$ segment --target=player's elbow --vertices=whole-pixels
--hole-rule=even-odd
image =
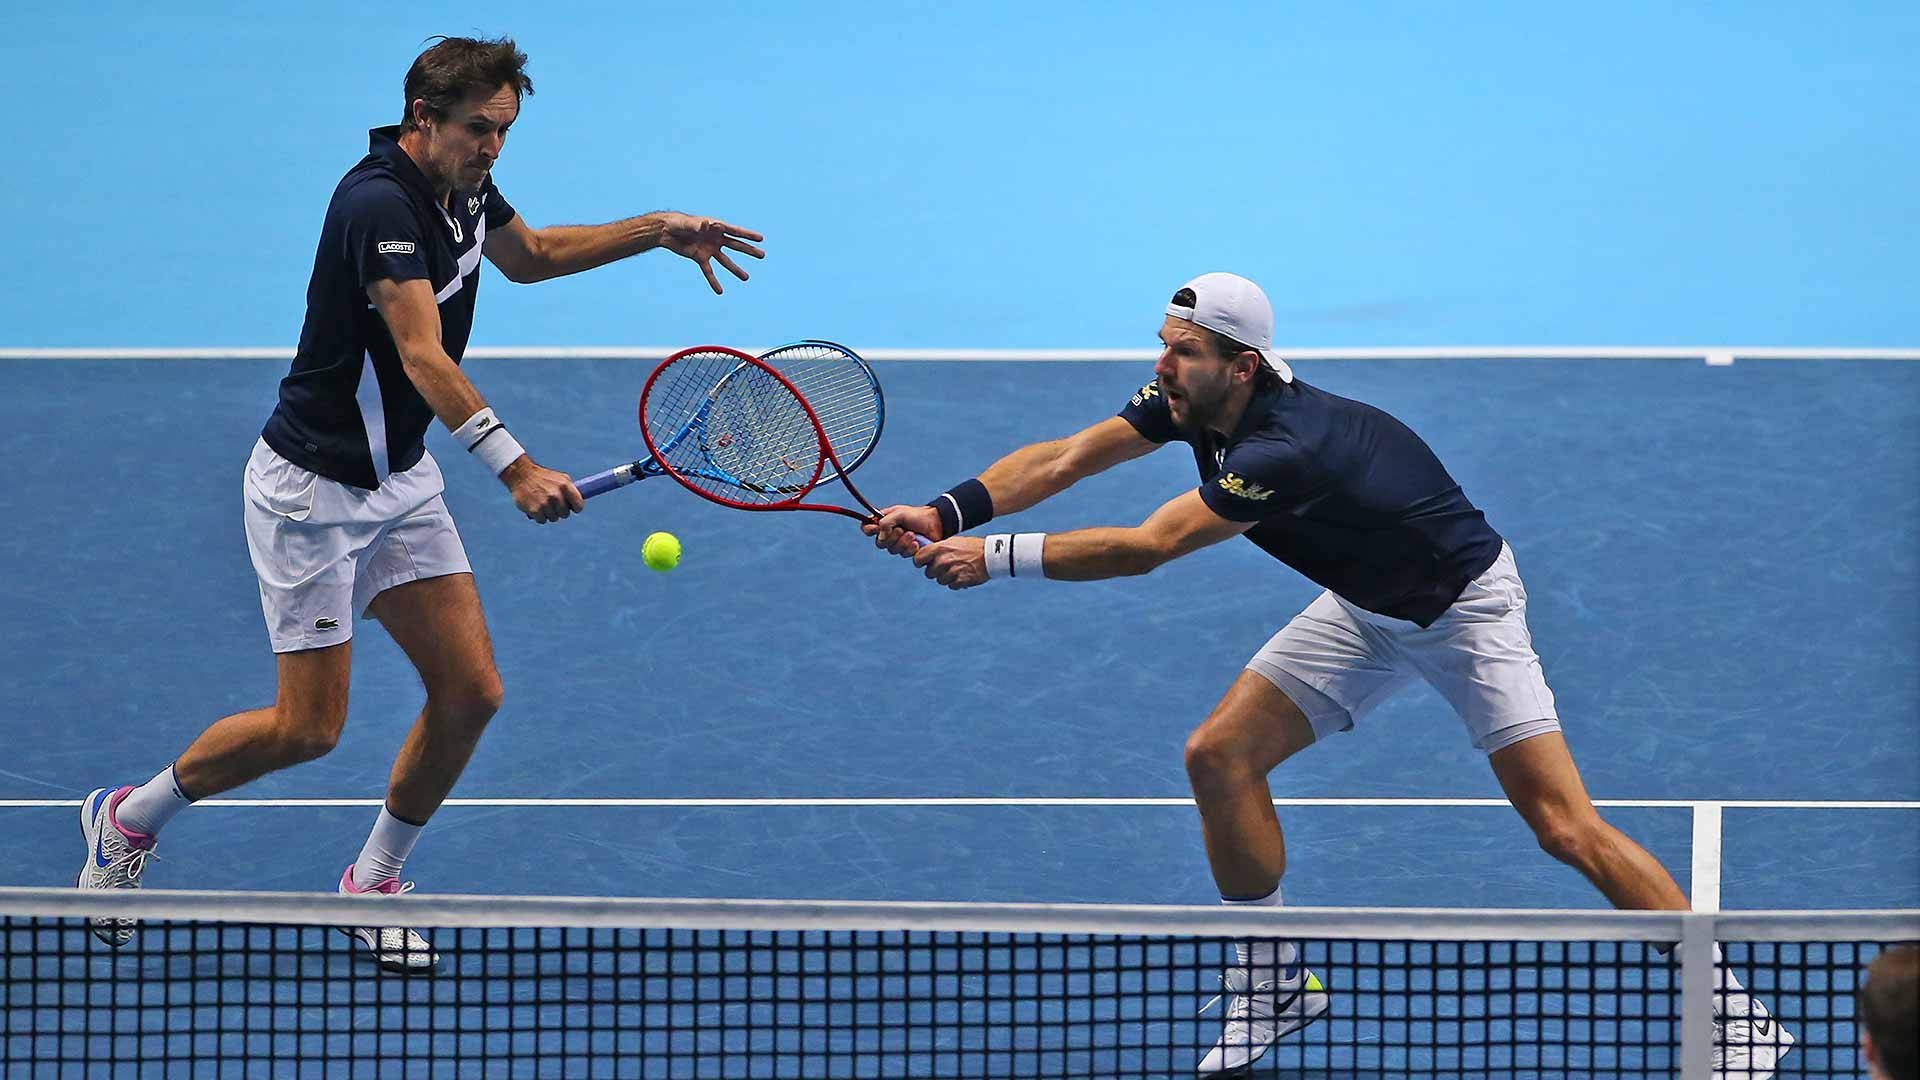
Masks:
[[[506,236],[490,239],[486,254],[497,270],[508,280],[517,284],[529,284],[555,276],[538,232],[528,231],[516,242]]]
[[[411,377],[416,377],[422,372],[434,368],[441,362],[451,363],[437,337],[433,338],[409,336],[395,340],[395,345],[403,370]]]
[[[504,261],[498,265],[503,275],[510,281],[517,284],[528,284],[540,282],[556,276],[549,264],[536,254],[530,251],[525,253],[519,258]]]
[[[512,261],[512,269],[502,268],[510,280],[520,284],[530,284],[550,279],[559,275],[559,270],[550,250],[550,246],[538,232],[530,232],[524,245]]]

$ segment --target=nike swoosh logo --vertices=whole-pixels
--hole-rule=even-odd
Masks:
[[[1763,1037],[1771,1037],[1773,1029],[1773,1022],[1769,1019],[1757,1020],[1753,1022],[1753,1026],[1756,1033]]]
[[[96,836],[94,848],[94,861],[97,868],[108,868],[109,862],[105,859],[102,846],[104,835],[102,834]]]

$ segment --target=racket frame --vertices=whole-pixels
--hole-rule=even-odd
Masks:
[[[770,364],[745,354],[723,349],[685,350],[661,362],[650,375],[641,392],[639,413],[642,434],[652,457],[664,473],[697,495],[729,508],[758,512],[797,510],[832,513],[869,523],[878,519],[881,513],[853,485],[827,438],[815,410],[793,383]],[[812,477],[795,491],[791,498],[768,503],[756,503],[733,499],[699,486],[664,456],[677,445],[694,422],[692,418],[663,447],[656,445],[646,414],[646,405],[659,378],[690,352],[729,352],[746,362],[726,375],[710,391],[694,419],[703,419],[720,392],[749,365],[771,375],[803,409],[816,439],[819,452]],[[833,504],[800,502],[817,487],[828,464],[832,465],[842,485],[868,513]],[[705,472],[693,474],[744,488],[737,480]]]
[[[832,350],[852,361],[871,388],[876,412],[874,431],[853,461],[842,466],[836,455],[833,459],[837,479],[842,482],[870,456],[884,428],[885,416],[884,395],[878,380],[869,363],[850,348],[824,339],[803,339],[766,351],[757,359],[771,366],[784,351],[806,348],[823,348]],[[651,452],[649,456],[579,479],[575,485],[584,498],[591,498],[653,476],[668,475]],[[678,351],[661,362],[663,366],[689,353],[702,352],[724,352],[736,355],[744,362],[756,359],[738,351],[718,346],[698,346]],[[703,409],[664,448],[670,452],[704,415]],[[824,432],[816,414],[813,418],[817,428]],[[804,403],[806,398],[788,383]]]

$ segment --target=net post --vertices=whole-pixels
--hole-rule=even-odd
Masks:
[[[1677,957],[1681,965],[1681,1061],[1680,1080],[1712,1080],[1713,1002],[1715,975],[1713,953],[1716,935],[1716,917],[1713,913],[1694,912],[1684,915],[1682,937],[1677,949]]]

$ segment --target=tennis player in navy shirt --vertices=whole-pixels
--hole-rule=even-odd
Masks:
[[[881,547],[914,560],[929,578],[956,590],[991,581],[1094,580],[1144,573],[1201,548],[1241,535],[1326,590],[1257,651],[1211,714],[1189,737],[1184,752],[1211,870],[1225,903],[1277,906],[1287,855],[1266,776],[1280,763],[1322,738],[1349,729],[1400,688],[1423,678],[1448,701],[1545,851],[1583,873],[1618,908],[1681,910],[1689,901],[1659,861],[1597,814],[1570,754],[1526,624],[1526,592],[1509,548],[1420,437],[1386,412],[1306,384],[1271,347],[1272,309],[1258,285],[1238,275],[1210,272],[1179,288],[1166,309],[1155,376],[1113,417],[1063,439],[1020,448],[922,507],[892,506],[869,531]],[[1327,1012],[1330,996],[1290,942],[1239,942],[1223,979],[1229,1002],[1221,1038],[1197,1066],[1202,1079],[1245,1074],[1273,1044]],[[1172,443],[1190,447],[1201,481],[1134,527],[968,537],[959,533],[1036,504],[1084,478]],[[1723,967],[1717,1004],[1716,1076],[1763,1080],[1793,1040]],[[918,548],[912,533],[937,541]]]
[[[443,477],[423,438],[435,418],[502,483],[517,509],[536,524],[560,521],[584,506],[568,475],[542,467],[529,455],[459,367],[471,331],[484,254],[510,281],[531,282],[579,272],[658,247],[696,261],[715,294],[722,291],[712,263],[745,280],[730,251],[762,258],[758,234],[712,219],[662,211],[599,226],[529,227],[497,188],[491,175],[532,83],[513,41],[442,38],[417,57],[406,74],[403,124],[371,131],[369,152],[338,184],[322,225],[296,357],[244,472],[244,523],[279,679],[275,704],[220,719],[146,784],[96,789],[83,803],[80,819],[88,852],[77,882],[82,889],[137,889],[163,824],[190,803],[330,751],[345,722],[354,620],[364,613],[378,619],[418,669],[427,699],[393,766],[383,807],[358,857],[338,875],[339,891],[376,898],[408,890],[399,875],[422,827],[449,793],[503,697],[486,623],[461,540],[441,495]],[[430,969],[437,958],[421,934],[375,924],[345,929],[383,968],[404,972]],[[132,919],[95,919],[95,935],[117,948],[132,940]]]

